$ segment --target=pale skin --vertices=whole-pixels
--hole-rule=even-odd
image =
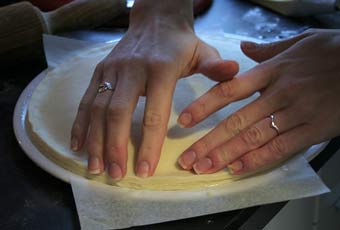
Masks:
[[[340,30],[308,30],[307,32],[287,40],[262,45],[246,42],[241,43],[241,48],[247,56],[261,64],[231,80],[218,84],[187,107],[179,117],[178,122],[185,127],[192,127],[216,111],[232,102],[249,96],[256,92],[260,92],[260,96],[253,102],[236,112],[216,126],[213,130],[189,147],[180,157],[179,162],[183,169],[192,170],[199,174],[214,173],[228,166],[231,173],[238,175],[258,170],[281,161],[314,144],[319,143],[340,135]],[[274,121],[279,128],[279,133],[274,129],[270,127],[271,120],[269,117],[273,113],[275,117]]]
[[[102,173],[105,169],[112,178],[118,180],[126,175],[127,144],[130,133],[131,117],[139,96],[146,96],[142,143],[139,150],[135,168],[136,175],[142,177],[152,176],[157,166],[164,138],[166,134],[173,91],[178,79],[196,73],[201,73],[220,83],[196,100],[183,111],[178,120],[182,127],[192,127],[220,108],[226,106],[230,103],[249,96],[256,92],[260,92],[260,97],[220,123],[210,132],[187,149],[178,160],[183,169],[192,170],[199,174],[214,173],[228,166],[232,174],[241,174],[251,172],[288,158],[303,149],[317,143],[327,140],[340,134],[340,30],[311,30],[291,39],[280,42],[258,45],[243,41],[241,48],[245,54],[259,63],[256,67],[234,78],[238,71],[238,65],[235,61],[222,60],[217,51],[200,40],[193,31],[192,0],[157,1],[147,0],[137,0],[131,14],[130,27],[125,36],[107,57],[97,66],[90,84],[80,104],[78,113],[73,126],[71,138],[71,150],[78,151],[85,146],[89,154],[88,167],[89,173],[96,174]],[[105,80],[115,86],[114,90],[98,94],[97,89]],[[270,126],[270,114],[275,114],[275,122],[279,129],[279,133]]]
[[[135,167],[135,174],[140,177],[147,177],[153,175],[159,160],[162,146],[167,130],[173,92],[178,79],[196,73],[201,73],[216,81],[224,81],[232,78],[238,71],[238,64],[234,61],[223,60],[215,49],[202,41],[196,36],[193,30],[192,0],[155,1],[147,0],[137,0],[131,12],[129,29],[124,37],[106,58],[99,63],[94,72],[91,82],[80,103],[78,112],[72,128],[71,139],[71,149],[78,152],[85,146],[89,154],[88,163],[88,171],[92,174],[100,174],[106,169],[108,173],[113,179],[118,180],[125,176],[127,169],[127,146],[130,134],[131,121],[133,112],[139,97],[146,96],[146,105],[144,115],[142,140]],[[114,91],[97,92],[99,85],[108,82],[114,87]]]

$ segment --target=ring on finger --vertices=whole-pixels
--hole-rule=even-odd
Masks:
[[[105,81],[104,83],[99,85],[97,92],[100,93],[102,93],[108,90],[109,90],[113,91],[113,87],[112,87],[111,83]]]
[[[271,114],[270,117],[271,120],[270,127],[276,131],[279,136],[280,132],[279,129],[274,120],[275,118],[274,114]]]

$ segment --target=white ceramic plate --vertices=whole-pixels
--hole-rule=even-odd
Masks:
[[[31,140],[29,136],[27,131],[26,122],[27,112],[31,97],[35,89],[47,74],[47,70],[45,70],[36,77],[25,89],[22,93],[17,102],[14,113],[13,124],[16,137],[21,147],[30,159],[34,162],[40,167],[49,173],[62,180],[69,183],[70,181],[70,176],[79,176],[61,167],[50,160],[42,154],[38,148],[34,144]],[[329,142],[325,142],[320,144],[312,146],[304,153],[306,158],[310,160],[323,150],[328,143]],[[255,39],[249,38],[243,38],[228,35],[228,37],[233,37],[237,39],[244,40],[251,40],[256,41]],[[215,39],[215,37],[209,37],[208,40]],[[223,37],[217,38],[220,42]]]
[[[29,158],[34,162],[40,167],[49,173],[58,178],[66,182],[70,183],[70,176],[78,176],[72,173],[56,164],[43,155],[31,140],[28,134],[26,124],[27,111],[32,94],[35,89],[46,75],[48,70],[45,70],[36,77],[25,89],[20,96],[18,100],[15,108],[13,121],[14,131],[19,144]]]

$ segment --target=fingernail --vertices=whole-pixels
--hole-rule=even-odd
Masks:
[[[238,172],[243,169],[243,165],[242,161],[239,160],[232,163],[233,164],[228,165],[228,168],[231,174],[233,174]]]
[[[114,163],[111,163],[109,166],[108,172],[111,177],[116,180],[120,180],[122,177],[122,172],[121,168],[118,164]]]
[[[192,121],[192,115],[189,113],[185,113],[181,114],[178,120],[178,122],[179,126],[183,128],[190,124]]]
[[[100,165],[99,158],[95,156],[90,156],[88,163],[88,170],[90,174],[99,174],[100,172]]]
[[[195,164],[194,163],[193,168],[196,174],[201,174],[207,171],[213,166],[212,161],[212,160],[208,158],[204,158],[200,160]]]
[[[196,154],[195,152],[190,150],[191,151],[188,151],[184,152],[180,158],[179,158],[178,162],[180,166],[184,169],[190,169],[193,163],[195,162],[196,158]]]
[[[241,45],[242,47],[242,48],[250,50],[255,49],[258,47],[258,44],[253,42],[246,41],[242,41]]]
[[[144,178],[148,177],[149,171],[149,164],[145,161],[143,161],[139,163],[137,169],[137,176],[142,177],[140,178]]]
[[[72,137],[71,142],[71,148],[73,151],[77,151],[78,149],[78,139],[74,137]]]

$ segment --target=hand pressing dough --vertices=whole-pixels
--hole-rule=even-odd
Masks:
[[[75,153],[70,150],[70,133],[80,100],[88,85],[96,64],[109,53],[114,45],[104,45],[81,53],[66,61],[56,68],[48,72],[46,76],[34,91],[29,105],[28,116],[28,130],[33,141],[45,156],[60,166],[74,173],[94,180],[113,185],[135,189],[162,190],[187,190],[204,188],[230,182],[232,178],[226,170],[211,175],[197,175],[181,169],[177,166],[177,160],[181,153],[193,143],[208,132],[222,120],[254,99],[255,95],[245,100],[234,103],[217,112],[201,123],[193,128],[187,129],[180,128],[176,121],[180,113],[186,106],[205,92],[216,83],[198,74],[179,80],[176,87],[168,129],[168,134],[164,143],[160,160],[154,176],[143,179],[135,176],[133,170],[133,164],[136,152],[141,139],[141,127],[144,111],[145,98],[141,97],[134,113],[131,130],[131,136],[128,146],[129,151],[127,176],[119,182],[114,182],[106,173],[96,176],[88,175],[87,170],[87,156],[86,149],[79,153]],[[212,40],[208,42],[217,48],[224,58],[237,60],[240,64],[241,72],[255,66],[254,62],[244,56],[239,49],[239,41],[232,39],[224,40]]]

